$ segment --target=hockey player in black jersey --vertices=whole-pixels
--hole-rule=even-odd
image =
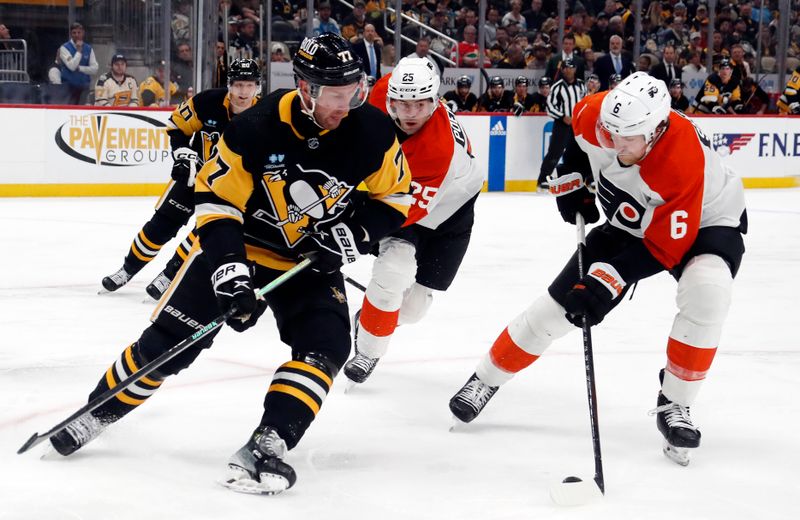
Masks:
[[[400,228],[406,218],[411,204],[410,175],[391,120],[373,106],[361,106],[366,98],[367,81],[360,60],[342,37],[328,33],[304,39],[293,61],[297,90],[276,90],[230,124],[217,144],[217,153],[199,171],[194,194],[199,240],[194,246],[139,339],[127,347],[99,381],[89,400],[104,392],[225,311],[235,311],[227,324],[240,333],[253,325],[268,305],[272,311],[282,340],[292,348],[288,361],[277,369],[265,396],[263,413],[243,447],[232,455],[222,484],[235,491],[260,494],[278,494],[295,484],[295,471],[282,459],[300,440],[313,421],[351,349],[349,317],[341,266],[368,252],[379,239]],[[89,414],[80,417],[50,439],[60,454],[69,455],[98,435],[108,425],[136,408],[158,389],[165,378],[189,366],[204,348],[210,348],[214,332],[191,349],[184,351]],[[297,264],[303,255],[316,252],[311,266],[258,301],[254,292]],[[362,181],[367,191],[355,190]]]
[[[533,102],[530,111],[536,113],[542,113],[546,112],[546,105],[552,82],[548,76],[542,76],[538,81],[538,91],[532,94]]]
[[[470,91],[472,83],[472,79],[466,75],[461,75],[456,82],[456,88],[445,93],[443,97],[445,101],[454,113],[461,112],[475,112],[478,100],[476,96]]]
[[[487,91],[478,99],[476,112],[511,112],[513,103],[513,95],[511,91],[505,90],[504,86],[504,82],[502,78],[498,76],[492,76],[489,81]]]
[[[115,291],[124,285],[157,255],[164,244],[174,237],[180,228],[187,223],[194,212],[194,187],[196,171],[215,154],[217,142],[233,116],[242,112],[257,102],[256,94],[260,78],[259,68],[255,60],[237,60],[230,65],[227,89],[211,89],[201,92],[179,105],[170,117],[167,130],[174,160],[170,181],[156,204],[154,214],[135,237],[120,269],[102,280],[103,288],[108,291]],[[186,257],[196,236],[193,230],[182,242],[164,270],[145,288],[148,294],[157,300],[168,286]]]

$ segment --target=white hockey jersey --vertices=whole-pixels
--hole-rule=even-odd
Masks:
[[[709,140],[688,118],[673,110],[670,115],[669,127],[650,152],[642,161],[631,166],[620,165],[614,153],[600,146],[596,134],[601,104],[607,91],[586,97],[577,104],[573,113],[573,127],[578,145],[588,155],[593,175],[597,183],[598,199],[610,224],[642,239],[649,252],[668,270],[678,264],[694,242],[700,228],[715,226],[739,227],[745,207],[743,186],[741,180],[722,164],[720,156],[711,148]]]
[[[411,171],[414,202],[404,226],[415,224],[431,229],[435,229],[478,193],[483,185],[484,175],[473,156],[470,141],[463,128],[443,102],[437,100],[437,107],[428,122],[418,131],[401,142],[401,146]],[[370,94],[369,102],[385,113],[388,84],[391,73],[377,81]]]

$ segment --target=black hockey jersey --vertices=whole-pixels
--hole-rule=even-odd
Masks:
[[[514,97],[511,91],[505,90],[502,96],[498,99],[491,98],[488,93],[484,93],[479,99],[477,109],[478,112],[511,112]]]
[[[191,147],[204,163],[214,155],[216,145],[233,116],[230,106],[230,99],[227,88],[205,90],[201,92],[180,104],[172,113],[167,124],[172,151],[182,147]],[[258,101],[257,97],[253,99],[253,105]]]
[[[702,88],[698,93],[692,105],[696,112],[703,113],[709,113],[728,112],[729,109],[736,113],[740,113],[743,107],[740,84],[737,78],[732,76],[727,83],[724,83],[718,73],[712,73],[706,80]]]
[[[464,100],[459,96],[455,90],[449,91],[444,94],[443,98],[448,104],[452,106],[452,101],[455,105],[454,112],[475,112],[478,98],[470,91]]]
[[[213,264],[222,254],[242,255],[268,268],[286,270],[295,265],[301,254],[321,248],[314,237],[333,223],[347,217],[350,225],[361,225],[372,243],[399,228],[405,220],[412,200],[410,189],[411,176],[390,119],[372,106],[366,105],[351,111],[335,130],[322,130],[301,111],[299,95],[295,90],[278,90],[234,119],[225,131],[217,146],[217,153],[198,173],[195,195],[197,223],[201,246]],[[367,193],[355,191],[361,181],[366,185]]]

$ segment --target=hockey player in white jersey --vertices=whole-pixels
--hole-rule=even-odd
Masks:
[[[463,128],[438,97],[440,79],[430,61],[424,58],[408,57],[401,60],[392,73],[377,82],[370,95],[370,103],[388,113],[396,123],[397,134],[411,171],[414,201],[403,228],[380,241],[379,252],[355,327],[356,355],[344,366],[344,373],[352,382],[362,383],[369,377],[378,361],[386,353],[392,335],[399,324],[415,323],[423,317],[432,301],[434,291],[445,291],[453,281],[469,244],[474,214],[474,204],[483,183],[483,176],[472,155],[470,142]]]
[[[690,416],[690,409],[713,361],[731,299],[732,284],[744,252],[743,234],[747,225],[742,183],[722,163],[720,157],[710,148],[708,139],[684,116],[670,109],[670,97],[664,83],[644,73],[636,73],[623,80],[614,90],[589,96],[576,105],[572,115],[577,144],[570,146],[551,186],[563,218],[574,225],[579,214],[589,223],[600,219],[594,196],[585,186],[593,179],[597,181],[597,197],[608,220],[588,233],[584,256],[588,273],[579,280],[575,254],[547,290],[503,330],[465,385],[452,397],[449,407],[458,420],[469,422],[478,415],[500,386],[541,356],[552,341],[579,327],[585,316],[590,326],[600,323],[636,282],[667,269],[677,281],[677,311],[666,345],[667,363],[660,373],[661,387],[653,414],[657,416],[657,427],[664,437],[664,453],[679,464],[688,465],[690,450],[699,447],[701,435]]]

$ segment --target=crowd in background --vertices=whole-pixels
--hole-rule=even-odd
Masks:
[[[643,0],[639,58],[634,62],[634,19],[629,1],[593,0],[567,2],[564,40],[558,41],[558,3],[554,0],[489,0],[484,22],[479,21],[477,0],[402,0],[403,13],[433,29],[405,22],[403,33],[418,44],[404,42],[400,56],[414,54],[431,59],[440,70],[452,66],[531,70],[556,82],[565,58],[574,61],[577,79],[600,84],[600,90],[607,89],[612,75],[625,76],[640,69],[664,80],[672,88],[682,88],[681,80],[684,70],[709,76],[702,91],[715,88],[727,99],[724,110],[697,99],[689,102],[688,111],[719,113],[764,113],[775,109],[775,103],[763,91],[753,73],[777,72],[778,0],[719,0],[716,7],[713,36],[709,39],[709,16],[707,4],[693,0]],[[386,12],[386,0],[355,0],[352,8],[338,2],[318,1],[314,13],[307,13],[305,1],[279,0],[272,1],[272,44],[269,50],[261,49],[259,36],[261,20],[259,0],[219,0],[219,40],[216,47],[217,64],[213,76],[214,86],[223,86],[227,64],[234,58],[270,59],[275,62],[288,62],[304,34],[308,16],[312,16],[314,33],[335,32],[349,40],[365,63],[365,72],[374,78],[380,78],[381,66],[392,67],[398,53],[387,27],[394,27],[394,16]],[[192,94],[193,81],[191,0],[175,0],[172,18],[171,94],[174,102]],[[114,63],[91,64],[91,57],[81,56],[87,63],[74,70],[74,38],[60,48],[48,75],[50,82],[75,80],[83,70],[95,87],[114,73]],[[800,71],[800,0],[792,0],[786,72]],[[79,98],[71,84],[72,99],[82,103],[109,102],[109,94],[82,87]],[[164,89],[159,95],[130,97],[128,103],[161,105]],[[151,66],[152,75],[137,78],[142,86],[150,80],[159,83],[159,65]],[[485,36],[485,55],[479,56],[478,34],[482,22]],[[760,99],[757,108],[736,102],[736,97]],[[793,112],[789,98],[776,104],[783,112]],[[710,55],[714,70],[706,70],[706,56]],[[117,71],[118,83],[127,73]],[[755,63],[760,47],[760,63]]]

